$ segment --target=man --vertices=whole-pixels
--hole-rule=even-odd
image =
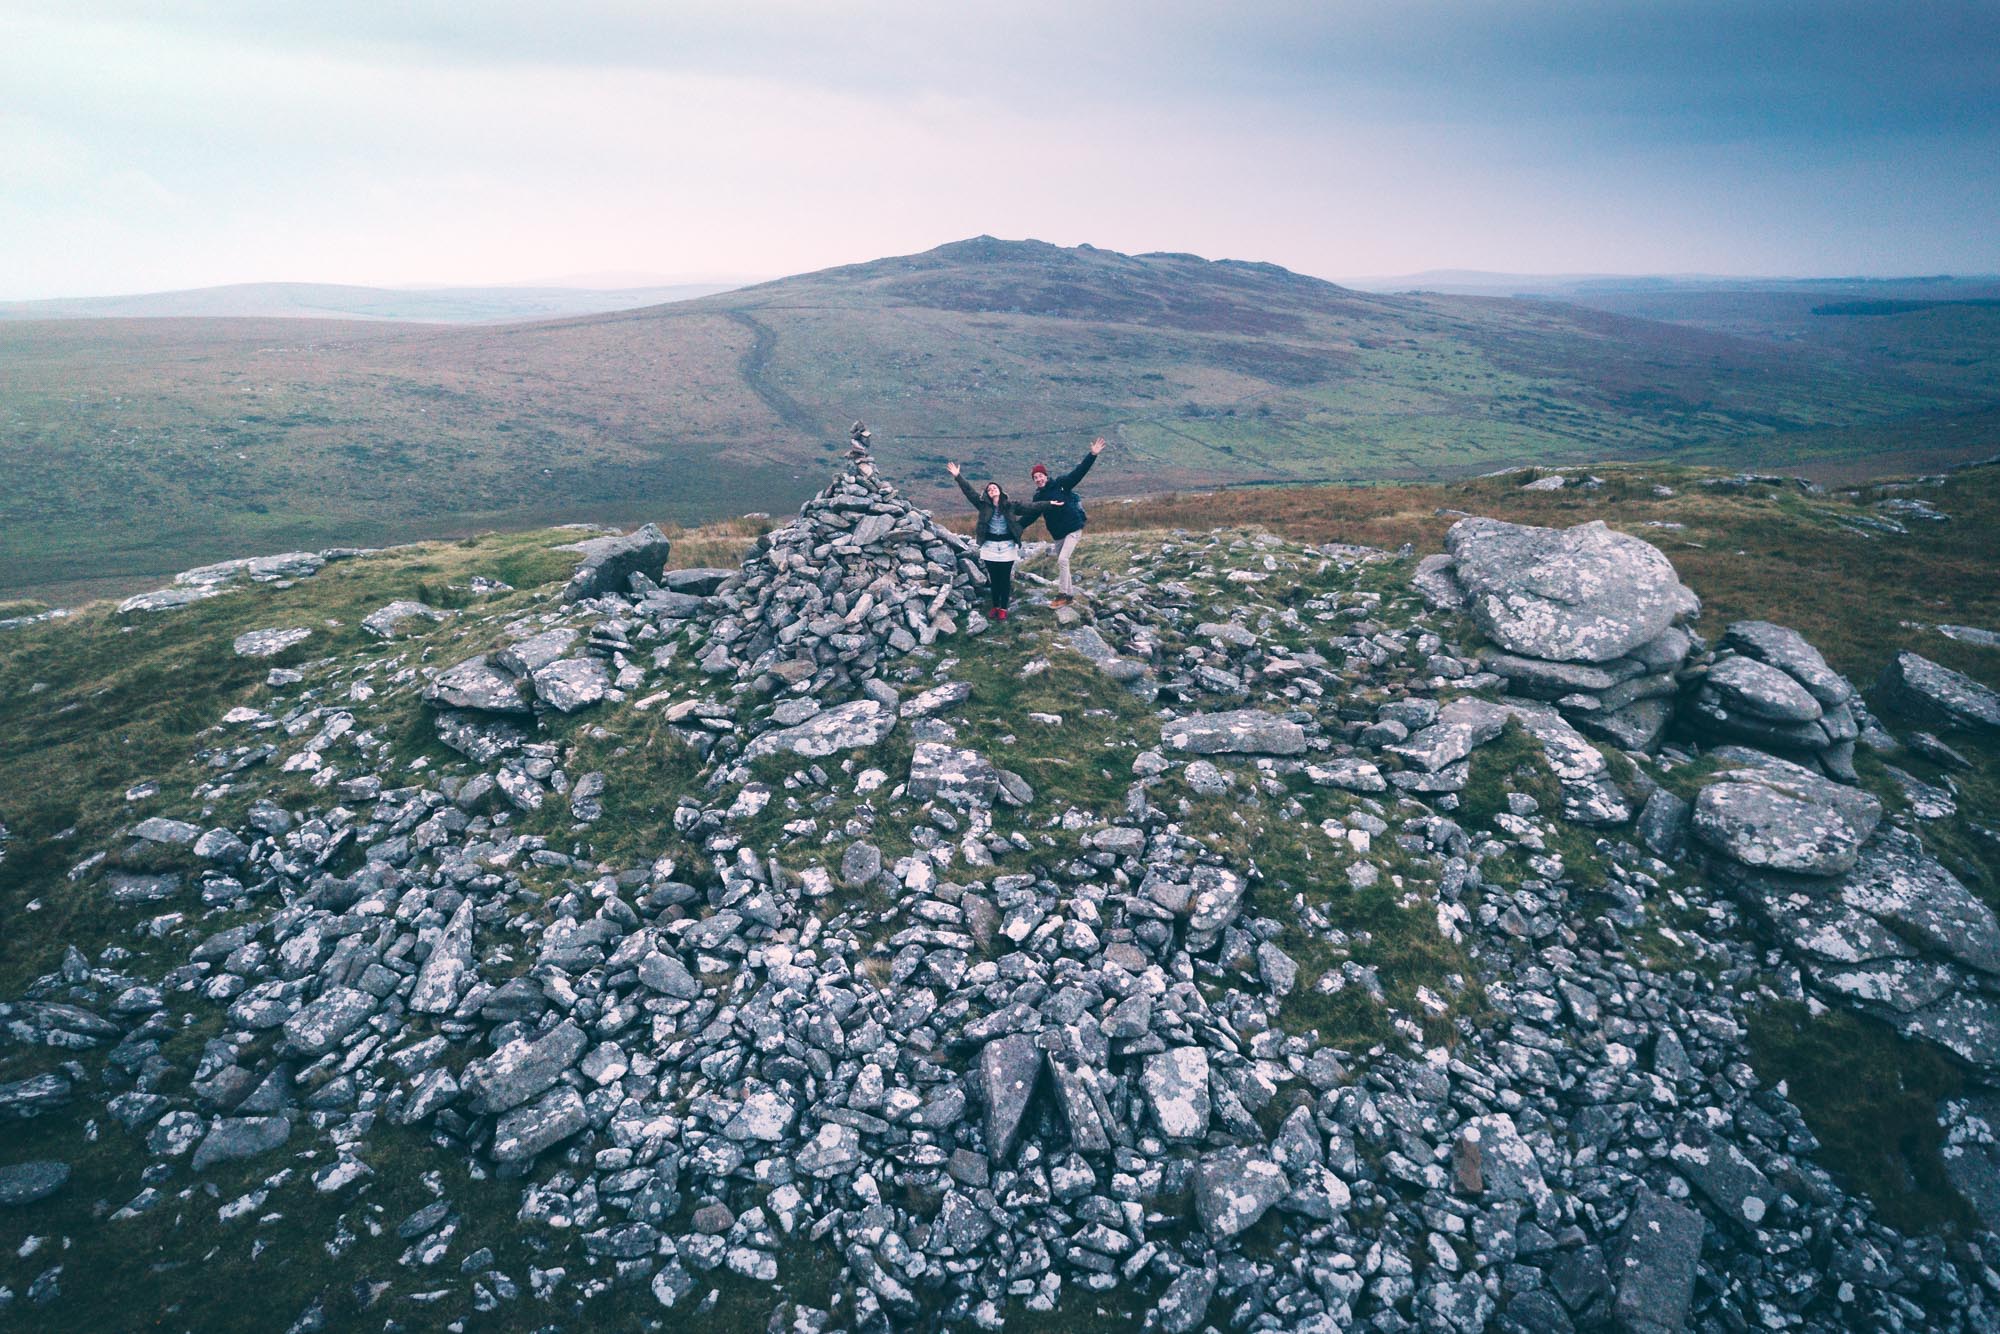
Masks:
[[[1056,607],[1068,606],[1074,596],[1071,559],[1087,521],[1082,503],[1074,492],[1107,444],[1100,436],[1091,443],[1087,456],[1071,471],[1053,480],[1045,464],[1037,463],[1030,472],[1035,485],[1034,502],[1052,505],[1043,517],[1056,549],[1058,567],[1057,596],[1051,604]]]

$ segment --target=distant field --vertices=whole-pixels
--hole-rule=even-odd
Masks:
[[[65,600],[125,590],[208,559],[301,546],[364,545],[569,519],[697,521],[747,511],[788,509],[821,483],[853,417],[874,425],[883,466],[921,497],[944,502],[947,458],[1018,484],[1034,459],[1069,460],[1099,433],[1115,443],[1091,481],[1102,496],[1232,484],[1453,478],[1510,464],[1621,458],[1690,460],[1732,466],[1923,466],[1998,451],[2000,311],[1964,304],[1880,317],[1823,319],[1841,330],[1810,341],[1785,337],[1768,301],[1748,333],[1537,300],[1362,294],[1267,266],[980,240],[669,305],[532,324],[450,328],[334,321],[175,319],[0,322],[0,594]]]

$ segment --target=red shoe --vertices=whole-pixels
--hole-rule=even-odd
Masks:
[[[994,618],[1003,622],[1007,619],[1008,611],[1004,608],[996,608],[994,612]]]

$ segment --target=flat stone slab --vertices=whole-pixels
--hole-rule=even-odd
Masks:
[[[237,636],[233,641],[233,650],[239,656],[253,658],[266,658],[275,656],[310,637],[313,631],[306,627],[255,629]]]
[[[568,1085],[560,1085],[535,1102],[515,1108],[499,1118],[495,1126],[492,1154],[495,1160],[503,1163],[531,1160],[542,1152],[583,1129],[588,1123],[588,1115],[582,1097]]]
[[[670,551],[670,541],[656,525],[649,523],[631,533],[588,539],[565,548],[582,552],[584,559],[564,589],[563,601],[568,604],[588,598],[629,592],[631,574],[642,574],[657,583],[661,579]]]
[[[434,705],[483,713],[531,714],[533,710],[520,678],[496,665],[485,655],[479,655],[452,666],[424,690],[424,699]]]
[[[1719,645],[1779,670],[1802,686],[1827,709],[1850,702],[1854,693],[1850,684],[1827,664],[1822,654],[1795,630],[1766,621],[1738,621],[1728,626]]]
[[[1300,724],[1260,710],[1247,709],[1196,715],[1168,722],[1162,729],[1162,743],[1173,750],[1197,754],[1250,754],[1288,756],[1302,754],[1307,749],[1305,731]]]
[[[192,1163],[193,1170],[199,1172],[218,1163],[239,1160],[271,1151],[283,1145],[290,1138],[291,1122],[283,1116],[255,1116],[219,1119],[214,1122],[196,1150]]]
[[[1705,683],[1714,690],[1725,708],[1744,712],[1763,720],[1784,723],[1814,722],[1823,715],[1822,704],[1801,684],[1781,669],[1748,657],[1737,656],[1719,659],[1711,668]]]
[[[0,1207],[18,1207],[35,1203],[53,1196],[68,1182],[71,1172],[69,1165],[58,1161],[34,1161],[0,1166]]]
[[[440,623],[454,613],[431,607],[423,602],[405,599],[393,601],[364,617],[360,624],[363,631],[378,638],[394,639],[412,622]]]
[[[602,702],[611,688],[611,681],[606,663],[600,658],[585,656],[557,660],[535,670],[531,679],[534,692],[539,700],[563,713],[572,713]]]
[[[1882,674],[1878,688],[1887,703],[1925,721],[1972,730],[2000,729],[2000,694],[1970,677],[1907,651],[1899,653]]]
[[[874,699],[862,699],[832,707],[795,726],[767,731],[756,737],[744,751],[745,760],[753,760],[767,755],[790,754],[808,758],[822,758],[843,751],[873,746],[887,737],[897,724],[897,714]]]
[[[1256,1223],[1291,1191],[1284,1169],[1258,1149],[1230,1148],[1202,1158],[1195,1172],[1195,1206],[1202,1227],[1212,1236],[1223,1238],[1236,1236]]]
[[[1692,827],[1698,841],[1742,866],[1831,877],[1851,869],[1882,817],[1881,803],[1869,794],[1833,782],[1798,765],[1736,747],[1722,747],[1715,753],[1750,762],[1718,773],[1696,798]]]
[[[1618,1328],[1633,1334],[1680,1334],[1688,1325],[1705,1225],[1699,1213],[1641,1186],[1620,1236],[1612,1266],[1613,1312]]]

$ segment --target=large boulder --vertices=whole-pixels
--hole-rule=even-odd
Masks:
[[[1884,703],[1920,720],[1944,726],[1971,729],[2000,729],[2000,694],[1965,675],[1910,652],[1900,652],[1883,673],[1878,686]]]
[[[1701,791],[1694,806],[1693,831],[1702,844],[1735,862],[1751,868],[1823,876],[1836,875],[1851,869],[1882,816],[1882,804],[1870,794],[1835,783],[1797,764],[1737,747],[1721,747],[1714,753],[1735,762],[1735,766],[1718,772]]]
[[[456,664],[445,671],[424,690],[424,699],[435,706],[486,713],[531,714],[533,709],[521,679],[496,665],[482,654]]]
[[[1594,521],[1561,531],[1474,517],[1457,522],[1445,537],[1457,582],[1466,594],[1469,612],[1481,629],[1506,651],[1535,658],[1594,663],[1616,659],[1657,638],[1677,619],[1697,613],[1700,601],[1680,583],[1668,559],[1650,544]]]
[[[656,525],[649,523],[631,533],[590,539],[574,544],[570,548],[584,553],[584,559],[566,586],[563,595],[563,602],[572,603],[594,597],[629,592],[631,575],[641,574],[656,582],[662,577],[670,549],[670,542]]]

